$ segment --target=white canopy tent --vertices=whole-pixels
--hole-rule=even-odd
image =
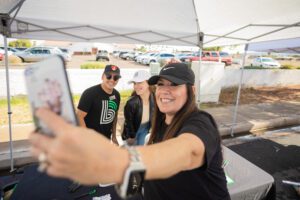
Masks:
[[[291,38],[293,39],[289,39],[277,40],[269,41],[253,43],[250,44],[248,49],[249,51],[268,52],[281,53],[300,54],[300,38]]]
[[[300,4],[299,0],[281,0],[277,1],[269,0],[252,1],[244,0],[237,1],[233,0],[213,0],[209,1],[199,0],[153,0],[149,1],[139,0],[112,0],[108,1],[102,0],[88,0],[83,2],[74,0],[0,0],[0,13],[9,13],[13,16],[12,10],[20,7],[19,11],[11,25],[11,37],[16,38],[79,41],[125,43],[135,43],[173,45],[198,45],[198,34],[201,30],[205,35],[204,42],[205,46],[215,46],[237,44],[242,44],[250,41],[254,42],[278,39],[296,38],[300,36],[300,16],[299,12]]]
[[[84,1],[74,0],[0,0],[0,33],[4,35],[5,45],[7,45],[6,37],[34,39],[115,43],[128,43],[174,45],[188,45],[199,46],[201,51],[202,46],[217,46],[239,44],[247,44],[251,42],[258,42],[279,39],[287,39],[300,37],[300,0],[255,0],[251,1],[245,0],[212,0],[208,1],[200,0],[121,0],[88,0]],[[8,102],[10,102],[8,64],[6,61],[7,77],[7,90]],[[240,91],[240,86],[239,89],[235,112],[236,113]],[[11,114],[10,105],[8,106],[9,119]],[[204,41],[202,39],[201,31],[205,34]],[[236,117],[235,113],[233,120],[235,124]],[[241,73],[241,83],[243,77],[243,73]]]

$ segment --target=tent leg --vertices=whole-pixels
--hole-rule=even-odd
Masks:
[[[199,47],[199,56],[200,54],[199,61],[199,65],[195,70],[195,79],[196,95],[196,101],[198,108],[200,108],[201,102],[201,96],[200,98],[201,92],[201,77],[200,79],[201,73],[201,67],[202,63],[201,58],[202,51],[202,47]]]
[[[7,38],[6,36],[2,36],[4,37],[5,56],[5,62],[6,74],[6,78],[7,96],[8,113],[9,125],[9,130],[10,148],[10,155],[11,167],[11,171],[15,170],[14,169],[14,165],[13,150],[12,132],[11,119],[12,112],[11,111],[10,91],[9,78],[8,60],[7,40]]]
[[[201,92],[201,77],[200,79],[201,73],[202,57],[201,58],[202,53],[204,37],[204,33],[202,32],[200,32],[200,28],[198,27],[198,38],[199,56],[199,67],[195,69],[195,76],[196,98],[196,103],[198,107],[199,108],[200,108],[201,102],[201,96],[200,98]]]
[[[234,137],[234,129],[236,122],[238,109],[239,103],[240,95],[242,84],[244,71],[245,59],[247,54],[248,48],[248,44],[245,45],[245,46],[243,58],[242,65],[240,80],[238,88],[238,91],[236,99],[236,104],[234,109],[233,118],[231,129],[231,137]]]

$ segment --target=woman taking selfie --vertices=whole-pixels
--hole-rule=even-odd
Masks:
[[[31,134],[32,152],[37,158],[43,155],[42,164],[46,172],[50,175],[70,178],[83,184],[116,183],[117,190],[122,197],[128,197],[128,182],[133,175],[144,176],[144,199],[149,200],[183,199],[196,200],[226,200],[230,199],[226,184],[226,180],[222,164],[222,154],[219,133],[215,122],[211,115],[198,109],[195,102],[195,76],[192,70],[186,65],[182,63],[174,63],[164,66],[158,76],[151,77],[147,83],[157,85],[155,96],[157,105],[155,109],[149,145],[124,148],[120,148],[110,143],[107,139],[91,130],[70,125],[52,112],[46,109],[39,109],[35,114],[53,130],[55,137],[51,138],[35,133]]]

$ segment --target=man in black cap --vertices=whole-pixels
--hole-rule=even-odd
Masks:
[[[111,138],[114,143],[118,144],[116,137],[116,130],[117,118],[120,101],[120,95],[118,91],[114,88],[117,84],[119,79],[121,78],[120,73],[120,69],[115,65],[106,65],[106,66],[102,75],[102,83],[91,87],[85,90],[82,95],[79,102],[78,107],[77,115],[81,126],[85,126],[89,128],[93,129],[110,139]]]

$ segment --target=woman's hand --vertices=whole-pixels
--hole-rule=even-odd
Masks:
[[[30,135],[30,141],[32,145],[32,154],[36,157],[45,152],[46,156],[46,160],[48,164],[46,171],[49,175],[69,178],[84,184],[110,183],[121,182],[125,169],[129,162],[128,152],[126,150],[119,148],[112,144],[103,136],[90,129],[80,127],[76,127],[67,123],[64,119],[47,109],[41,108],[36,112],[36,116],[42,120],[53,132],[55,136],[53,137],[49,137],[35,132]]]

